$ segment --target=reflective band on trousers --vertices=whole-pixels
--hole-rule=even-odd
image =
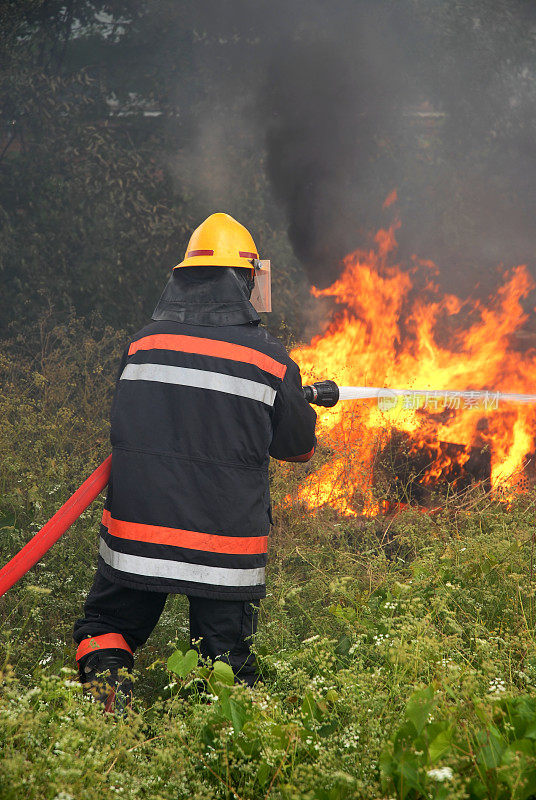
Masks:
[[[265,568],[245,569],[231,569],[160,559],[148,558],[121,553],[110,548],[101,537],[99,551],[101,556],[106,564],[116,570],[142,576],[163,578],[215,585],[230,586],[254,586],[264,584],[265,580]]]
[[[135,364],[131,363],[126,366],[121,376],[121,380],[145,380],[212,390],[244,397],[262,402],[270,406],[274,404],[276,393],[270,386],[247,379],[226,375],[220,373],[181,367],[150,363],[144,364]]]
[[[86,638],[81,641],[76,652],[76,662],[80,661],[85,655],[98,650],[115,649],[120,649],[128,651],[132,656],[132,651],[125,639],[121,634],[113,633],[108,633]]]

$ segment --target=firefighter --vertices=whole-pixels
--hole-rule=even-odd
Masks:
[[[253,686],[258,676],[250,645],[257,628],[258,604],[265,595],[265,571],[268,535],[272,520],[268,474],[269,456],[286,461],[308,461],[314,454],[316,414],[304,397],[299,369],[281,344],[261,326],[258,311],[270,310],[269,262],[261,262],[249,231],[226,213],[217,213],[210,216],[193,232],[183,261],[175,267],[149,323],[129,342],[121,361],[111,414],[112,469],[102,518],[97,572],[84,607],[84,617],[76,622],[74,632],[81,681],[95,692],[108,710],[130,698],[133,654],[145,643],[161,615],[168,594],[181,593],[189,598],[190,638],[204,657],[226,659],[240,681]],[[108,675],[108,683],[98,683],[101,674]]]

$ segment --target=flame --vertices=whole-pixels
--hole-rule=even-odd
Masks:
[[[487,300],[465,299],[440,291],[435,279],[439,271],[434,263],[414,258],[409,271],[396,263],[398,221],[388,229],[377,231],[372,248],[347,255],[341,277],[325,290],[311,289],[316,298],[330,298],[336,310],[326,332],[290,354],[300,367],[304,384],[329,377],[342,386],[386,386],[399,389],[476,390],[534,393],[536,382],[536,350],[532,347],[520,353],[517,335],[529,318],[521,304],[535,285],[525,265],[505,271],[502,284]],[[534,406],[502,404],[489,411],[463,403],[442,406],[431,399],[424,408],[397,408],[388,414],[375,402],[341,402],[332,409],[319,409],[318,435],[322,445],[330,450],[330,458],[302,482],[297,497],[311,509],[329,505],[345,515],[376,514],[383,508],[374,488],[375,465],[396,442],[394,463],[403,448],[405,463],[417,460],[420,472],[416,477],[421,486],[436,487],[449,480],[455,489],[468,483],[464,470],[475,461],[475,452],[487,461],[488,483],[493,487],[515,485],[535,448],[536,412]],[[402,486],[403,480],[397,473],[390,478]],[[386,207],[396,200],[395,192],[386,200]],[[423,453],[428,458],[423,469]]]

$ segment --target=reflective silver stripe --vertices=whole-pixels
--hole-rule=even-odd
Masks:
[[[265,583],[265,568],[245,569],[232,569],[216,567],[137,556],[122,553],[111,549],[101,537],[99,549],[100,554],[106,564],[116,570],[142,576],[164,578],[216,585],[233,586],[254,586]]]
[[[209,371],[173,366],[150,363],[142,364],[131,363],[126,365],[121,376],[121,380],[142,380],[189,386],[199,388],[213,390],[257,400],[271,406],[275,403],[276,390],[267,385],[250,380]]]

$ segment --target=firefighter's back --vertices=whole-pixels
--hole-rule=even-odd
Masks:
[[[110,577],[133,586],[208,596],[256,598],[263,595],[267,536],[271,519],[268,479],[268,453],[273,433],[274,403],[290,361],[283,347],[258,325],[202,326],[161,320],[148,325],[133,338],[124,356],[113,405],[111,433],[113,448],[112,478],[101,531],[101,567]]]

